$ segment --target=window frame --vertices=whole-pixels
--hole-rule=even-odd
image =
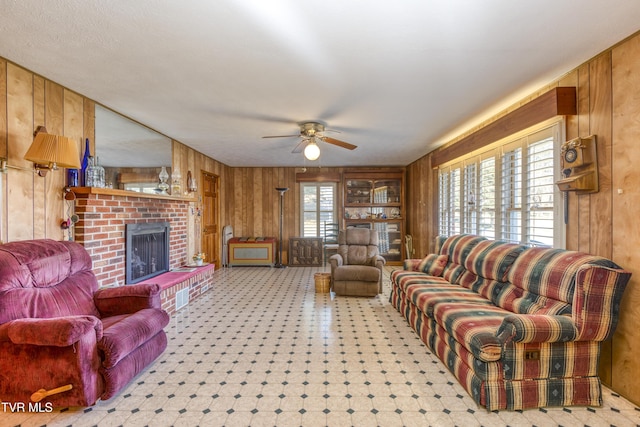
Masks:
[[[565,232],[563,195],[554,183],[561,179],[558,153],[564,138],[565,123],[563,118],[555,118],[496,142],[438,167],[438,229],[440,234],[447,236],[457,234],[461,232],[480,235],[493,239],[512,241],[524,244],[537,245],[541,244],[527,234],[533,230],[545,233],[545,239],[552,239],[548,235],[549,214],[542,214],[538,222],[545,226],[534,226],[533,212],[529,212],[531,200],[527,192],[529,188],[539,187],[544,198],[551,196],[552,208],[537,209],[541,212],[552,212],[553,221],[552,232],[553,247],[565,248]],[[520,151],[519,162],[511,172],[505,168],[510,153]],[[528,165],[538,165],[531,172],[543,173],[533,186],[528,169]],[[484,161],[488,164],[494,163],[493,178],[490,172],[484,171],[489,175],[482,177]],[[493,191],[483,192],[481,182],[489,183],[493,180]],[[528,150],[542,147],[542,160],[534,158],[534,152]],[[510,231],[507,219],[507,213],[519,219],[511,223]],[[549,148],[539,144],[547,143],[552,140],[551,156],[548,155]],[[459,213],[456,212],[455,199],[462,200]],[[460,182],[457,196],[454,191],[456,186],[451,180]],[[510,190],[506,187],[510,179],[514,184]],[[461,224],[455,224],[456,214],[460,217]],[[485,220],[493,215],[493,224]],[[493,207],[490,199],[491,192],[494,194]],[[512,235],[511,231],[517,231],[517,236]],[[552,173],[548,174],[549,168],[553,168]],[[473,172],[473,177],[465,175]],[[463,176],[456,176],[457,172]]]
[[[337,204],[338,200],[338,187],[336,182],[301,182],[299,186],[300,188],[299,194],[300,198],[300,237],[316,238],[319,237],[324,239],[324,222],[338,222],[338,218],[337,214],[338,208]],[[321,190],[322,187],[331,187],[333,192],[332,199],[332,210],[325,209],[323,210],[320,202]],[[305,188],[316,188],[316,196],[317,198],[315,210],[305,210]],[[305,223],[306,213],[315,212],[316,231],[316,235],[310,235],[306,234]],[[326,221],[322,220],[323,217],[322,212],[329,213],[333,219],[332,221]]]

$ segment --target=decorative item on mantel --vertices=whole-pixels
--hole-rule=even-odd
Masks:
[[[159,181],[160,181],[158,186],[159,194],[166,195],[168,195],[167,191],[169,188],[169,184],[167,184],[167,180],[169,179],[169,175],[167,171],[165,166],[161,166],[161,171],[159,174]]]
[[[105,188],[105,171],[103,167],[98,164],[98,158],[90,156],[88,161],[89,165],[86,170],[85,175],[85,186],[90,187]]]
[[[173,168],[171,176],[171,194],[175,196],[180,196],[181,194],[181,177],[180,170],[177,168]]]
[[[194,254],[192,258],[195,265],[200,266],[202,266],[206,258],[206,254],[203,252],[198,253]]]
[[[86,172],[88,168],[89,164],[89,157],[91,156],[90,151],[90,143],[88,138],[86,138],[85,143],[85,148],[82,161],[81,163],[80,176],[80,185],[83,186],[87,186],[85,180]]]

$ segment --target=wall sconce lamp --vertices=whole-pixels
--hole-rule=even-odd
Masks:
[[[81,168],[78,148],[78,144],[73,140],[64,136],[49,134],[44,126],[39,126],[34,134],[34,140],[24,156],[25,160],[34,162],[34,168],[40,177],[44,177],[49,170],[56,170],[60,167],[73,168]]]
[[[320,150],[315,140],[316,139],[312,137],[307,145],[304,150],[304,154],[305,158],[311,161],[317,160],[319,158],[320,154]]]
[[[189,170],[187,174],[187,190],[190,194],[197,191],[197,182],[195,178],[194,179],[190,170]]]

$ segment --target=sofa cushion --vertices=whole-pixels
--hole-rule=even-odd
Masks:
[[[429,317],[433,318],[433,310],[434,306],[440,303],[461,303],[484,306],[488,306],[492,305],[491,301],[486,299],[469,289],[442,281],[434,281],[430,283],[423,282],[406,285],[405,292],[406,298],[420,311]]]
[[[468,350],[477,358],[485,362],[496,361],[501,359],[502,343],[495,334],[505,316],[512,314],[496,306],[459,302],[443,302],[433,305],[433,319],[447,331],[454,339]]]
[[[394,270],[391,274],[391,280],[396,284],[398,288],[405,292],[408,286],[414,284],[424,284],[426,285],[448,283],[443,277],[432,276],[425,273],[415,271],[399,270]]]
[[[450,237],[445,240],[440,249],[440,254],[449,255],[449,262],[459,265],[463,265],[466,258],[471,250],[480,242],[488,240],[485,237],[465,234],[455,235]]]
[[[458,284],[463,287],[469,289],[487,299],[491,301],[501,292],[504,286],[509,286],[509,284],[486,278],[477,275],[470,271],[465,270],[461,275],[458,281]]]
[[[500,241],[485,240],[478,243],[470,249],[467,257],[464,261],[464,266],[467,270],[487,279],[496,280],[502,282],[506,281],[508,272],[515,260],[524,250],[526,246]]]
[[[169,316],[165,311],[157,309],[142,309],[134,314],[114,316],[103,319],[103,337],[98,343],[98,349],[104,353],[103,367],[110,368],[114,366],[131,352],[135,350],[162,330],[169,323]]]
[[[448,255],[430,254],[423,258],[418,266],[418,271],[434,276],[441,276],[448,261]]]
[[[440,254],[449,256],[449,262],[441,275],[450,283],[457,283],[460,277],[465,270],[464,265],[464,261],[472,249],[480,242],[487,240],[487,239],[481,236],[469,235],[462,234],[449,237],[445,240],[440,249]]]

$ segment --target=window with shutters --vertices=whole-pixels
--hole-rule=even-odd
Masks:
[[[477,196],[478,188],[477,164],[475,163],[465,164],[464,171],[463,205],[464,218],[463,227],[464,233],[472,234],[476,234],[478,222]]]
[[[452,235],[461,233],[461,229],[463,210],[462,212],[461,177],[461,163],[450,167],[447,174],[440,177],[445,181],[440,181],[441,187],[441,204],[440,209],[441,215],[440,230],[440,234],[447,235]]]
[[[439,232],[443,235],[453,235],[461,232],[480,235],[493,239],[497,239],[537,246],[564,247],[563,233],[562,196],[554,183],[559,178],[557,160],[554,156],[562,141],[562,121],[493,146],[481,154],[473,154],[439,168]]]
[[[302,201],[301,206],[302,211],[301,214],[301,237],[320,237],[324,238],[324,223],[337,223],[336,206],[336,183],[327,183],[305,182],[300,184],[301,198]]]

